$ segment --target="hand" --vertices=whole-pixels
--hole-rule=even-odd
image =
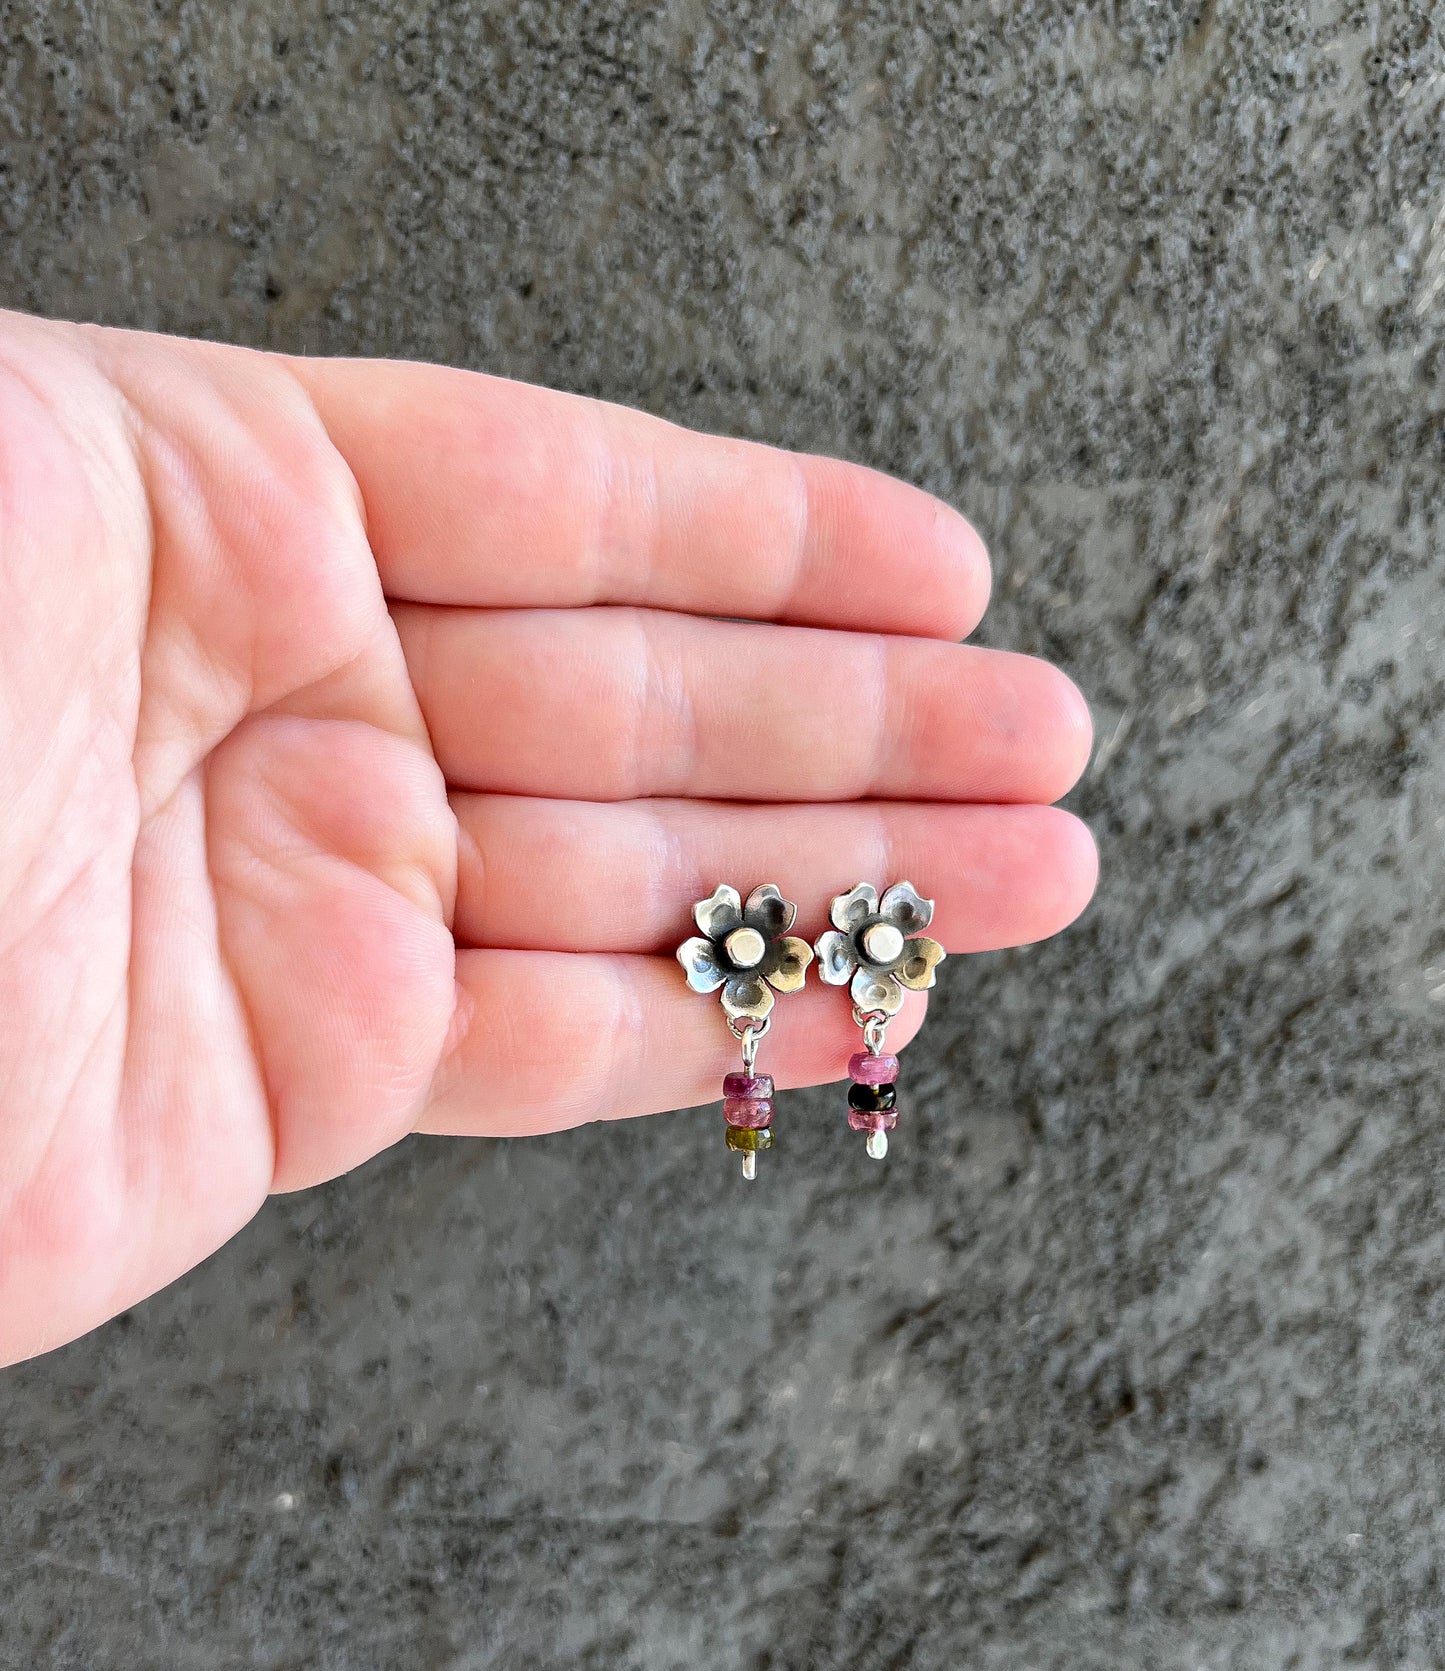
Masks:
[[[1029,658],[958,646],[987,601],[987,557],[967,523],[923,493],[861,468],[693,434],[634,412],[465,372],[407,364],[306,360],[0,314],[0,1363],[55,1347],[151,1292],[224,1243],[266,1197],[344,1172],[409,1132],[524,1134],[708,1101],[737,1055],[718,1004],[689,993],[671,953],[716,882],[778,881],[813,935],[837,888],[906,876],[939,900],[934,932],[954,952],[1034,941],[1063,927],[1089,898],[1096,856],[1084,827],[1048,805],[1074,783],[1090,747],[1086,704],[1062,674]],[[845,996],[814,983],[782,1006],[762,1064],[784,1086],[836,1078],[856,1038]],[[925,1004],[911,997],[889,1044],[915,1032]]]

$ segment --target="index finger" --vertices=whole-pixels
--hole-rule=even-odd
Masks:
[[[308,391],[331,438],[350,466],[364,499],[368,533],[387,595],[402,601],[494,607],[632,604],[700,613],[957,639],[974,629],[987,603],[990,567],[982,540],[964,517],[926,492],[862,466],[694,432],[634,410],[478,373],[408,362],[297,358],[287,363]]]

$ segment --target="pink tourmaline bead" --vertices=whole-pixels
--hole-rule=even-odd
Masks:
[[[772,1099],[763,1097],[731,1098],[724,1100],[723,1110],[726,1123],[730,1126],[749,1129],[761,1129],[771,1126],[773,1108]]]
[[[898,1078],[899,1062],[896,1055],[875,1055],[857,1052],[850,1059],[848,1072],[852,1081],[859,1084],[878,1085],[893,1083]]]
[[[772,1077],[765,1075],[752,1076],[734,1072],[726,1075],[723,1082],[723,1094],[725,1099],[768,1098],[773,1096],[774,1086]]]
[[[853,1131],[873,1133],[880,1131],[890,1131],[896,1127],[898,1118],[896,1112],[877,1112],[848,1109],[848,1124]]]

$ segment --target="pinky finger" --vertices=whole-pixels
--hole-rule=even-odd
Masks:
[[[720,1004],[688,990],[675,959],[660,956],[587,954],[484,949],[457,953],[458,1003],[452,1038],[418,1129],[430,1133],[497,1136],[535,1135],[600,1120],[622,1119],[718,1100],[721,1077],[738,1066],[739,1044],[729,1034]],[[758,1066],[783,1089],[840,1079],[859,1040],[845,992],[811,983],[801,993],[778,999],[772,1028],[759,1053]],[[927,1002],[912,992],[890,1028],[888,1046],[894,1050],[915,1036]]]

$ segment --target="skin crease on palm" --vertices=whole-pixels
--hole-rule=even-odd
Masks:
[[[922,492],[863,468],[695,434],[632,411],[467,372],[400,363],[306,360],[0,313],[0,1363],[53,1349],[154,1291],[220,1247],[274,1190],[295,1190],[347,1171],[412,1131],[514,1136],[712,1101],[737,1054],[718,1005],[688,992],[671,953],[715,883],[778,882],[811,938],[840,887],[907,877],[939,902],[933,931],[955,954],[1035,941],[1064,927],[1090,898],[1097,860],[1085,827],[1051,804],[1077,780],[1091,744],[1087,705],[1063,675],[1034,659],[960,645],[987,603],[988,558],[966,521]],[[845,995],[814,982],[780,1004],[763,1063],[782,1088],[837,1079],[857,1039]],[[911,995],[889,1047],[913,1036],[927,1005]]]

